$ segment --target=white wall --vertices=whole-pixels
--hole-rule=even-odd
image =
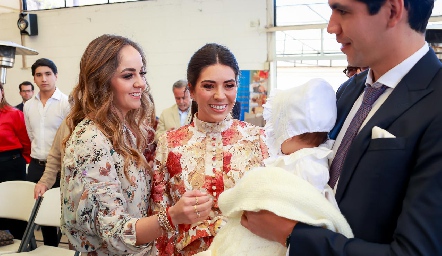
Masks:
[[[152,90],[155,101],[157,114],[174,103],[171,87],[176,80],[186,78],[187,63],[193,53],[207,42],[214,42],[222,44],[230,48],[237,58],[241,69],[259,70],[265,67],[267,52],[266,34],[264,30],[266,19],[266,0],[156,0],[102,5],[31,12],[37,14],[39,35],[33,37],[23,36],[23,43],[16,24],[19,13],[0,14],[0,40],[18,43],[38,51],[40,55],[26,56],[24,65],[21,56],[16,56],[16,62],[13,68],[7,70],[7,79],[5,89],[7,100],[14,105],[21,101],[18,91],[18,84],[25,80],[33,81],[30,68],[36,59],[44,57],[54,61],[59,71],[57,86],[68,95],[78,80],[79,62],[82,54],[88,43],[95,38],[105,33],[116,34],[131,38],[142,46],[147,56],[148,61],[147,78]]]

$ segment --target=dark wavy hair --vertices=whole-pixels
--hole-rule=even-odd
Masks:
[[[404,0],[404,4],[405,8],[408,12],[408,22],[411,28],[417,32],[424,33],[425,31],[430,17],[434,6],[434,0]],[[378,13],[382,5],[385,4],[386,0],[356,0],[363,3],[367,5],[368,11],[370,15],[374,15]]]
[[[221,64],[230,67],[234,72],[237,82],[240,74],[239,66],[235,57],[231,51],[227,47],[214,43],[208,43],[195,52],[191,58],[188,64],[187,73],[187,79],[189,86],[190,92],[194,92],[197,81],[203,69],[209,66],[217,64]],[[191,111],[192,119],[197,110],[197,105],[195,101],[192,101]]]

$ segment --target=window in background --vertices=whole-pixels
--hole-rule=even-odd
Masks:
[[[124,2],[145,1],[147,0],[23,0],[24,5],[24,10],[30,11],[37,10],[43,10],[60,8],[84,6],[101,4],[120,3]]]
[[[65,0],[23,0],[23,9],[26,10],[35,10],[52,9],[65,7]]]
[[[66,7],[73,7],[84,6],[100,4],[107,4],[108,2],[108,0],[65,0],[66,2]]]
[[[323,78],[329,82],[336,90],[341,83],[348,79],[342,71],[347,65],[346,57],[340,50],[340,44],[336,43],[335,35],[327,33],[327,25],[331,14],[331,10],[328,4],[328,0],[274,0],[275,12],[275,24],[276,28],[273,30],[275,34],[276,56],[276,84],[271,88],[285,89],[302,84],[311,79],[317,77]],[[434,8],[430,19],[429,26],[436,24],[442,24],[442,1],[435,1]]]
[[[328,19],[331,14],[331,10],[329,7],[327,0],[275,0],[275,14],[276,26],[308,25],[315,24],[323,24],[328,22]]]
[[[312,29],[292,30],[276,31],[276,53],[278,57],[305,59],[333,59],[333,56],[341,55],[340,46],[336,41],[334,35],[328,34],[325,29]]]

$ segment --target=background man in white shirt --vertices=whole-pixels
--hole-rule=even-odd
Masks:
[[[164,110],[161,114],[155,136],[155,141],[157,141],[160,136],[167,131],[178,128],[189,123],[190,119],[191,111],[191,102],[190,93],[187,86],[188,82],[185,80],[179,80],[174,83],[172,88],[176,103],[172,106]]]
[[[39,181],[45,169],[47,156],[52,145],[55,134],[62,121],[68,114],[70,110],[70,105],[68,101],[68,96],[64,94],[55,86],[57,79],[58,73],[56,65],[50,59],[41,58],[34,63],[31,68],[34,81],[41,91],[24,104],[24,112],[27,131],[31,142],[31,161],[28,167],[27,180],[33,182]],[[42,227],[42,231],[45,245],[58,246],[57,228],[53,227]],[[59,187],[59,178],[58,178],[53,187]]]

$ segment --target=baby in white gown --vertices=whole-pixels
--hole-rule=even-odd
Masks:
[[[265,132],[270,158],[265,161],[267,167],[257,168],[246,173],[242,179],[231,189],[224,191],[219,198],[219,206],[224,216],[228,217],[228,222],[218,233],[209,249],[212,256],[243,255],[263,256],[272,255],[286,255],[287,248],[278,243],[266,240],[255,235],[241,225],[240,221],[243,211],[253,211],[268,210],[280,216],[312,225],[321,226],[343,234],[348,237],[354,236],[347,222],[338,209],[333,191],[327,184],[329,176],[328,160],[332,153],[331,147],[333,142],[327,140],[327,134],[334,126],[336,119],[336,101],[334,89],[323,79],[313,79],[304,84],[284,91],[278,91],[274,97],[269,98],[264,106]]]

